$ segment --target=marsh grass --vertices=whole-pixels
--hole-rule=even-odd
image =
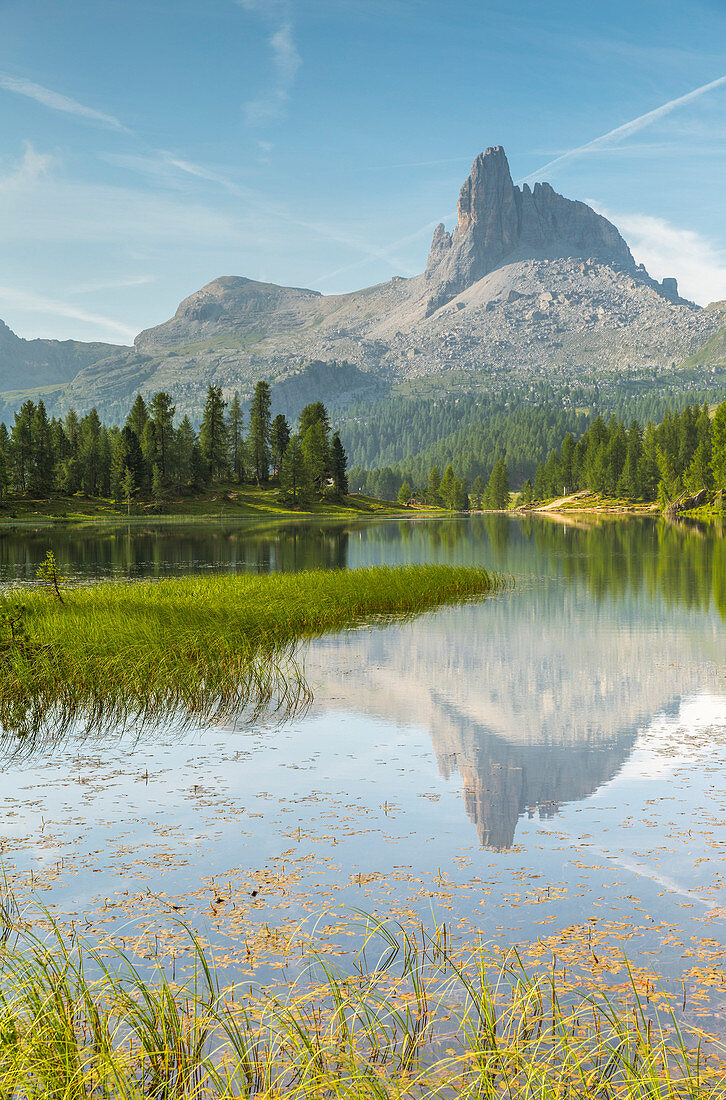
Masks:
[[[295,650],[302,639],[371,622],[414,615],[439,605],[484,595],[503,587],[506,582],[482,569],[425,565],[405,567],[263,575],[230,574],[139,582],[106,582],[65,590],[62,605],[52,590],[22,590],[22,633],[0,638],[0,722],[4,729],[25,734],[61,730],[80,717],[93,728],[180,715],[192,720],[222,720],[248,709],[255,713],[268,708],[289,713],[311,698]],[[16,604],[9,594],[0,621],[6,622]]]
[[[191,977],[178,984],[160,967],[148,981],[121,952],[109,960],[78,940],[70,945],[55,927],[47,941],[26,933],[0,955],[0,1095],[9,1098],[83,1100],[90,1097],[169,1100],[210,1100],[223,1097],[356,1098],[444,1097],[525,1100],[721,1098],[724,1094],[722,1050],[715,1042],[705,1057],[698,1036],[682,1030],[672,1011],[644,1006],[633,987],[629,1006],[612,1002],[602,993],[567,985],[555,971],[530,976],[514,954],[505,961],[481,948],[466,956],[454,950],[446,936],[384,925],[369,918],[363,930],[365,945],[352,975],[312,956],[302,978],[284,993],[252,987],[225,987],[193,937]]]

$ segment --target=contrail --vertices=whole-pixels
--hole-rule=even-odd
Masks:
[[[518,183],[531,182],[554,167],[575,157],[597,149],[612,142],[628,137],[641,130],[680,107],[719,87],[726,85],[726,74],[660,106],[582,145],[563,153],[540,168],[517,181]]]
[[[660,106],[587,142],[560,155],[533,172],[517,180],[517,184],[533,182],[555,167],[576,157],[627,137],[641,130],[680,107],[719,87],[726,85],[726,74]],[[437,222],[431,222],[404,238],[392,243],[386,251],[389,257],[393,250],[420,235]],[[370,262],[366,259],[336,270],[325,275],[316,280],[318,284]],[[447,221],[452,215],[448,215],[437,221]],[[430,163],[453,163],[451,160]]]
[[[69,97],[22,77],[14,77],[4,72],[0,72],[0,86],[3,90],[29,98],[53,110],[77,116],[127,134],[132,132],[117,118],[89,107]]]

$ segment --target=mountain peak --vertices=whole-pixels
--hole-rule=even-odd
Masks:
[[[524,259],[550,259],[572,257],[592,258],[634,272],[636,265],[627,245],[615,226],[584,203],[567,199],[553,190],[549,183],[536,183],[533,190],[525,183],[521,189],[513,183],[506,155],[502,146],[492,146],[477,156],[459,195],[456,228],[449,234],[443,224],[436,227],[427,264],[426,278],[429,297],[426,313],[431,313],[496,268]]]

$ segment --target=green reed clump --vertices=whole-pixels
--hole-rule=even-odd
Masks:
[[[193,974],[178,985],[161,968],[147,981],[123,953],[107,960],[77,941],[71,947],[55,927],[49,943],[27,934],[0,955],[0,1095],[21,1100],[103,1098],[107,1100],[215,1100],[221,1098],[397,1098],[457,1097],[463,1100],[571,1100],[600,1097],[606,1100],[721,1100],[724,1094],[723,1048],[714,1040],[706,1057],[696,1036],[681,1029],[672,1011],[646,1009],[633,986],[628,1007],[558,980],[554,972],[530,976],[514,957],[510,963],[481,949],[462,958],[443,937],[370,923],[364,933],[369,964],[360,957],[352,975],[312,957],[303,978],[283,993],[248,986],[226,988],[193,938]]]
[[[299,640],[381,618],[414,615],[436,606],[486,594],[503,587],[506,582],[482,569],[426,565],[405,567],[263,575],[230,574],[139,582],[107,582],[66,590],[61,604],[54,589],[23,592],[23,623],[27,636],[20,645],[5,637],[0,674],[0,722],[4,728],[28,732],[62,727],[80,714],[92,725],[129,718],[137,721],[172,713],[208,719],[227,717],[246,707],[294,709],[310,695],[293,651]]]

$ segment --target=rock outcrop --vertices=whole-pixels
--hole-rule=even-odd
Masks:
[[[514,185],[505,153],[501,145],[489,148],[474,161],[470,174],[460,191],[457,224],[451,234],[439,223],[434,233],[426,271],[428,298],[426,311],[429,315],[494,270],[507,264],[528,259],[557,259],[577,257],[601,262],[634,274],[639,272],[628,246],[614,225],[582,202],[570,200],[559,194],[547,183],[536,183],[533,190],[525,183],[522,188]],[[662,293],[671,300],[678,300],[675,279],[664,280]]]

